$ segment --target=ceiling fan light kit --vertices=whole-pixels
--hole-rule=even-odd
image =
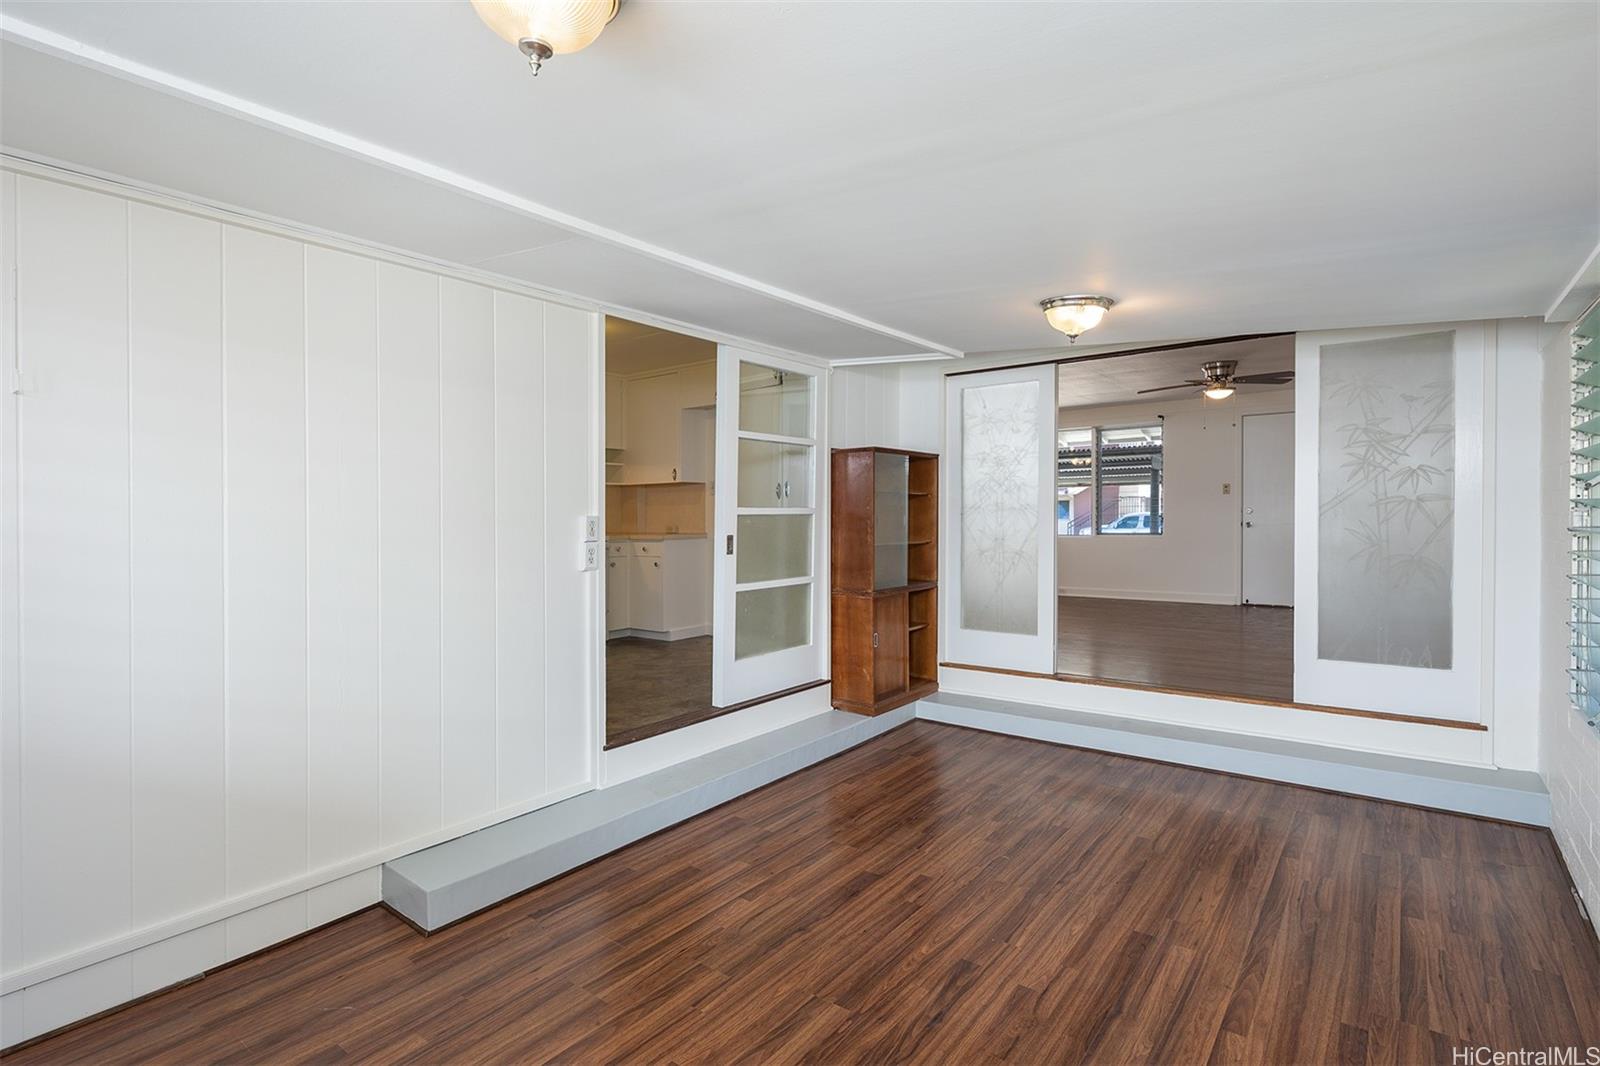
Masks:
[[[1078,336],[1098,325],[1115,302],[1111,297],[1089,294],[1075,294],[1048,298],[1039,303],[1049,325],[1067,336],[1070,343],[1075,343]]]
[[[1236,373],[1238,363],[1234,360],[1218,360],[1202,364],[1202,378],[1189,380],[1174,385],[1138,390],[1138,395],[1166,391],[1199,389],[1204,397],[1215,400],[1222,400],[1233,396],[1240,385],[1280,385],[1292,383],[1295,375],[1293,370],[1289,369],[1242,375]]]
[[[554,56],[574,53],[592,44],[618,12],[622,0],[471,0],[474,9],[482,21],[502,39],[517,46],[527,58],[532,75],[537,76],[544,62]]]

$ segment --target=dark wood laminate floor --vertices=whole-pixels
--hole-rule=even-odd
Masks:
[[[918,722],[685,823],[425,939],[382,910],[365,912],[204,979],[24,1050],[14,1062],[581,1062],[1450,1063],[1452,1047],[1531,1048],[1600,1044],[1600,952],[1576,910],[1547,832]]]
[[[657,734],[716,714],[711,701],[712,659],[712,637],[708,636],[671,641],[659,641],[625,636],[606,643],[606,744],[613,746]]]
[[[1277,607],[1237,606],[1058,596],[1058,673],[1155,687],[1291,702],[1293,698],[1293,609]]]

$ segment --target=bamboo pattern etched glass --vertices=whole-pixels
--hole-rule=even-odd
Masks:
[[[1038,631],[1038,485],[1039,385],[1035,380],[967,388],[962,393],[961,520],[961,611],[963,628],[990,632],[1033,635]]]
[[[1594,540],[1600,529],[1600,492],[1595,491],[1600,478],[1600,341],[1600,300],[1582,315],[1571,331],[1572,361],[1570,470],[1573,484],[1570,532],[1570,625],[1571,629],[1570,692],[1573,707],[1590,725],[1600,729],[1600,548]]]
[[[1441,331],[1400,337],[1325,345],[1320,348],[1318,631],[1319,659],[1448,670],[1453,661],[1453,589],[1455,446],[1454,331]]]

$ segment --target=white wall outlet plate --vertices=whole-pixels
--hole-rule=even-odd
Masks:
[[[595,515],[586,515],[583,520],[583,529],[582,540],[589,542],[593,542],[599,540],[599,516]]]
[[[592,542],[585,542],[582,546],[582,558],[581,569],[585,571],[593,571],[598,570],[600,553],[599,544]]]

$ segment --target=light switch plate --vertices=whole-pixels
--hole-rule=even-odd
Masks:
[[[584,517],[583,522],[583,530],[582,539],[588,542],[593,542],[599,540],[599,517],[596,515],[589,515]]]

